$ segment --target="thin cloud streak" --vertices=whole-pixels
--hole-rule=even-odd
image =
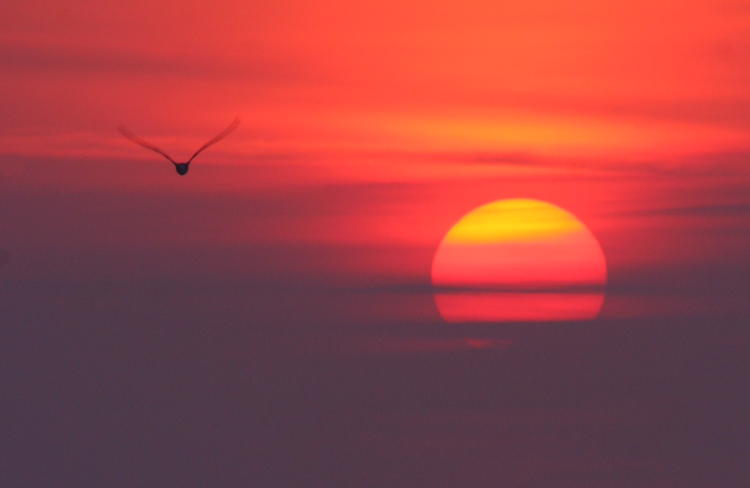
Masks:
[[[246,55],[239,59],[205,55],[179,56],[155,51],[119,50],[105,49],[89,46],[61,47],[58,43],[48,45],[0,42],[0,63],[7,73],[34,74],[38,76],[86,76],[144,78],[156,77],[175,78],[188,78],[193,82],[202,79],[241,82],[250,84],[287,82],[309,80],[311,74],[299,65],[290,65],[278,60]]]

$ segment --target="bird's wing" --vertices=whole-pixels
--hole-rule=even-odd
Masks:
[[[147,149],[151,150],[160,154],[166,158],[172,163],[177,164],[168,154],[159,148],[136,136],[125,127],[123,126],[119,126],[118,129],[121,134],[128,139],[137,144]]]
[[[187,162],[189,163],[199,154],[204,150],[214,144],[218,142],[238,127],[240,120],[239,118],[235,118],[230,125],[221,132],[198,149],[190,158]]]

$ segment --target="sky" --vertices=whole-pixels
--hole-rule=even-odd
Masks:
[[[407,362],[423,352],[438,371],[470,371],[473,359],[462,356],[468,350],[506,351],[511,344],[534,344],[511,359],[487,359],[489,368],[527,367],[542,346],[555,341],[511,328],[447,330],[431,295],[432,262],[441,240],[463,215],[484,204],[510,198],[539,199],[572,213],[595,237],[606,259],[607,291],[598,322],[614,327],[613,337],[576,328],[563,349],[584,355],[580,366],[609,364],[625,387],[645,378],[654,392],[660,384],[643,370],[628,370],[624,350],[643,355],[664,379],[675,366],[659,354],[686,362],[709,341],[710,357],[721,357],[725,345],[748,343],[738,325],[747,313],[750,230],[750,39],[750,7],[743,1],[582,1],[536,0],[522,2],[421,0],[244,2],[232,0],[55,2],[48,0],[9,1],[0,8],[0,305],[10,329],[14,365],[21,369],[34,354],[20,354],[33,344],[51,359],[33,364],[35,382],[47,381],[51,364],[85,364],[138,384],[143,396],[160,390],[144,366],[129,375],[120,370],[135,354],[162,364],[155,377],[167,381],[181,367],[197,375],[196,392],[217,391],[222,400],[252,406],[251,397],[239,394],[240,366],[253,358],[296,385],[304,383],[291,368],[306,354],[319,354],[322,362],[362,355],[370,362],[343,380],[316,362],[317,385],[330,392],[337,377],[350,394],[371,395],[379,406],[387,394],[402,398],[384,420],[356,402],[352,408],[371,425],[387,425],[384,431],[362,433],[378,462],[359,466],[386,474],[391,443],[412,425],[399,447],[444,445],[461,460],[472,442],[511,452],[487,439],[454,437],[455,429],[491,423],[494,400],[480,400],[481,412],[465,406],[413,418],[414,403],[434,394],[422,368],[408,363],[400,386],[379,384],[378,364],[396,378],[392,354]],[[566,404],[559,396],[552,416],[520,407],[507,415],[549,442],[559,463],[606,470],[648,469],[622,450],[618,462],[566,459],[569,444],[545,429],[562,425]],[[633,410],[614,411],[608,421],[589,414],[592,403],[575,411],[582,430],[596,436],[607,421],[624,443],[628,425],[658,426],[664,406],[695,398],[676,389],[673,396],[644,396]],[[182,160],[237,116],[241,127],[197,158],[186,177],[178,177],[164,159],[125,140],[115,129],[121,124]],[[518,483],[586,479],[586,469],[561,472],[541,460],[539,480],[523,467],[513,472]],[[76,394],[96,410],[94,388],[67,369],[65,407],[73,413]],[[293,403],[305,397],[302,387],[286,393],[260,372],[256,395],[277,394]],[[129,410],[122,420],[102,420],[111,432],[150,418],[145,410]],[[644,330],[656,326],[655,346],[636,347],[622,330]],[[642,472],[642,485],[612,482],[609,486],[670,486],[676,475],[659,471],[650,478]],[[476,392],[448,372],[447,389],[472,397]],[[69,432],[59,425],[38,434],[45,445]],[[696,426],[716,412],[708,407],[686,413]],[[474,457],[475,485],[493,463]],[[50,345],[67,329],[71,356]],[[673,350],[676,330],[688,331],[690,347]],[[185,358],[189,354],[224,365],[217,371]],[[159,392],[153,400],[161,409],[179,399]],[[100,352],[122,339],[124,348],[108,359]],[[219,412],[199,402],[186,416]],[[537,406],[535,392],[521,388],[516,395]],[[99,459],[111,473],[119,451]],[[118,403],[119,391],[107,390],[107,409]],[[538,380],[549,387],[561,379],[552,372]],[[90,433],[86,417],[73,415],[73,423]],[[39,387],[31,397],[47,401],[51,393]],[[611,403],[628,396],[611,385]],[[557,348],[549,365],[566,367]],[[381,480],[413,479],[399,470]],[[734,378],[734,367],[722,362],[721,373]],[[409,380],[424,386],[410,399]],[[319,394],[320,405],[334,405],[331,395]],[[169,449],[172,431],[156,439]],[[362,393],[364,379],[381,385]],[[591,341],[614,353],[592,352]],[[213,434],[196,430],[189,433],[204,440]],[[344,435],[339,444],[363,446]],[[722,323],[722,334],[704,327]],[[161,472],[146,462],[142,472]],[[700,430],[690,440],[711,435]]]
[[[222,1],[207,9],[202,2],[148,4],[104,2],[94,7],[78,3],[14,2],[5,7],[0,52],[3,69],[3,179],[13,192],[50,194],[49,186],[71,196],[112,205],[119,198],[207,194],[214,200],[247,199],[266,210],[247,215],[202,207],[212,216],[190,237],[207,243],[237,242],[291,245],[433,247],[461,215],[484,203],[506,197],[540,197],[574,213],[599,236],[612,268],[701,266],[707,260],[740,258],[745,238],[735,234],[744,216],[747,142],[745,33],[750,14],[741,2],[688,2],[675,9],[671,2],[631,2],[621,4],[533,2],[513,6],[495,2],[381,2],[354,6],[342,2],[290,3],[258,6]],[[237,115],[244,120],[240,130],[201,157],[202,182],[162,182],[153,175],[166,171],[158,157],[129,144],[113,128],[122,123],[181,159]],[[127,239],[183,239],[166,224],[157,238],[142,220],[120,237],[114,228],[75,235],[76,244],[89,245],[106,235],[124,245]],[[394,254],[390,272],[420,280],[409,253],[402,259]],[[37,225],[38,236],[24,238],[26,244],[51,238]],[[699,243],[685,235],[697,232],[708,242]],[[705,219],[718,209],[728,208],[726,215]]]

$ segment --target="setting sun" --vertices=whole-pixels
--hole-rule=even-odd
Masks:
[[[450,322],[477,321],[569,320],[593,318],[597,315],[603,301],[602,287],[606,282],[606,265],[604,255],[596,238],[575,216],[549,203],[530,199],[507,199],[481,206],[460,219],[445,236],[438,248],[432,265],[432,281],[437,290],[436,302],[444,319]]]

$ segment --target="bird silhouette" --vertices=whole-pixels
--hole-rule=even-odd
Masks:
[[[119,132],[125,137],[135,143],[145,148],[158,153],[166,158],[174,165],[176,170],[179,175],[186,175],[189,169],[190,163],[203,151],[227,136],[231,132],[236,129],[240,122],[239,118],[235,118],[230,125],[214,137],[200,147],[186,162],[178,163],[164,151],[156,146],[144,140],[133,134],[130,130],[123,126],[118,127]]]

